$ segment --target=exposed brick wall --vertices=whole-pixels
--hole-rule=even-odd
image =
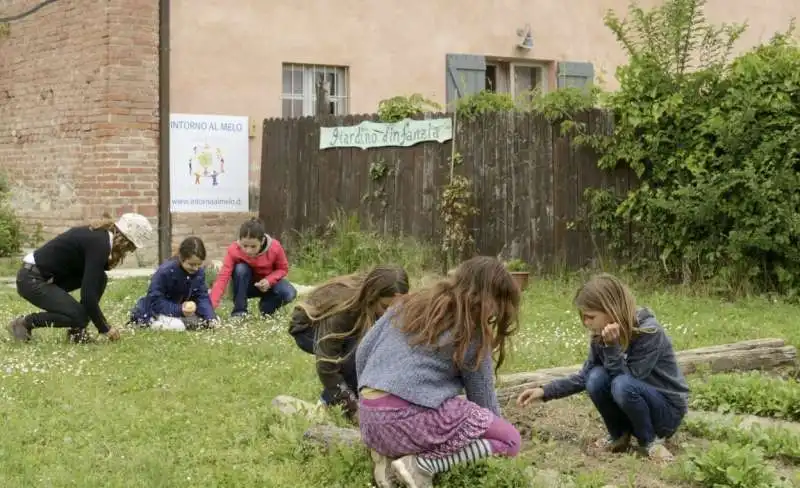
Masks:
[[[137,211],[157,222],[158,105],[158,0],[110,0],[99,2],[80,0],[60,0],[23,19],[10,23],[10,35],[0,41],[0,170],[5,171],[14,185],[13,204],[30,228],[41,222],[46,238],[69,227],[98,217],[106,210],[116,216],[125,211]],[[0,0],[0,17],[20,13],[37,4],[39,0]],[[152,261],[155,248],[141,258]]]
[[[173,251],[176,252],[181,240],[191,235],[195,235],[204,240],[209,260],[218,260],[222,258],[228,245],[238,238],[238,230],[242,223],[253,216],[257,216],[257,212],[250,213],[200,213],[194,214],[190,213],[172,214],[172,237]]]

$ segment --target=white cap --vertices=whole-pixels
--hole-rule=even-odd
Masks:
[[[152,237],[153,229],[147,218],[137,213],[126,213],[121,216],[116,223],[116,226],[123,235],[134,244],[137,249],[141,249]]]

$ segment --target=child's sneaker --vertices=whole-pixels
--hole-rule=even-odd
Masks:
[[[674,456],[664,445],[662,439],[658,439],[645,448],[647,455],[651,460],[658,462],[670,462],[674,460]]]
[[[595,446],[613,453],[617,453],[626,451],[629,449],[631,442],[631,434],[625,434],[616,439],[610,437],[598,440],[595,444]]]
[[[374,481],[378,488],[394,488],[396,479],[391,468],[391,460],[387,457],[380,454],[373,450],[370,450],[371,457],[373,462],[373,475]]]
[[[391,463],[391,467],[399,479],[402,480],[407,488],[433,488],[433,475],[422,468],[419,464],[416,456],[410,455],[397,459]]]

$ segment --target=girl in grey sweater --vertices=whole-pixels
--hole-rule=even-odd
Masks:
[[[520,300],[519,290],[502,263],[492,257],[476,257],[462,263],[451,276],[431,286],[402,297],[363,337],[356,352],[356,368],[360,391],[359,420],[362,439],[371,450],[375,467],[375,480],[381,488],[392,486],[391,476],[399,477],[408,488],[431,487],[434,474],[444,472],[457,462],[469,462],[495,454],[513,456],[519,452],[521,441],[519,432],[501,416],[494,386],[493,352],[498,368],[503,362],[506,338],[514,332]],[[467,398],[459,396],[463,389]]]
[[[582,321],[591,334],[588,358],[579,372],[569,377],[553,381],[542,388],[535,388],[524,391],[517,400],[521,406],[565,397],[585,390],[600,414],[608,431],[608,438],[598,441],[598,446],[616,452],[627,450],[633,435],[652,460],[671,461],[673,457],[661,440],[672,436],[678,428],[687,411],[689,387],[677,362],[670,338],[648,308],[637,308],[633,295],[620,280],[610,274],[601,274],[588,281],[579,290],[574,300]]]

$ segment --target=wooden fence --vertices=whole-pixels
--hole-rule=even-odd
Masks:
[[[589,148],[575,144],[555,126],[540,115],[528,113],[491,113],[472,121],[457,120],[454,139],[457,151],[464,161],[455,171],[470,178],[474,184],[475,206],[480,210],[471,225],[479,254],[523,258],[541,272],[563,267],[574,269],[588,265],[604,245],[580,223],[585,213],[584,190],[591,187],[611,187],[626,193],[636,178],[627,170],[602,171],[597,168],[597,155]],[[337,209],[358,214],[362,225],[392,235],[408,235],[439,244],[443,225],[437,203],[442,189],[449,179],[452,141],[421,143],[411,147],[353,148],[319,149],[320,127],[349,126],[368,120],[378,121],[376,115],[293,118],[264,120],[261,180],[260,216],[274,234],[326,225]],[[576,116],[589,133],[610,130],[610,115],[598,110]]]

